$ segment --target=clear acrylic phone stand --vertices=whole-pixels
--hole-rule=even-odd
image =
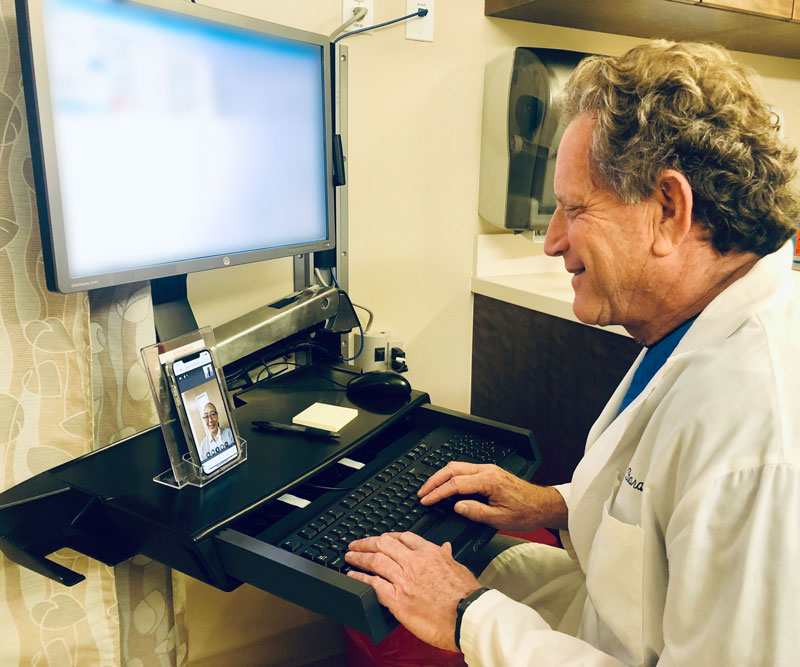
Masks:
[[[211,327],[206,327],[177,338],[145,347],[141,351],[157,410],[171,467],[153,478],[156,482],[178,489],[186,485],[202,487],[245,461],[247,457],[247,442],[239,436],[229,395],[225,388],[224,376],[216,354],[216,344]],[[177,406],[170,384],[167,372],[167,365],[179,358],[204,349],[209,350],[216,375],[223,390],[217,400],[223,401],[230,417],[230,426],[238,447],[238,455],[233,460],[210,473],[205,473],[191,455],[188,444],[192,434],[185,412]]]

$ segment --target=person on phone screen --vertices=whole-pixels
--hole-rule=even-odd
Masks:
[[[199,455],[202,462],[214,453],[234,443],[233,434],[230,428],[219,429],[218,413],[214,404],[209,402],[204,406],[202,416],[205,424],[208,430],[208,433],[201,443]]]

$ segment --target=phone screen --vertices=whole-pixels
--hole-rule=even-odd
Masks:
[[[203,350],[195,354],[174,361],[172,368],[173,374],[178,390],[193,436],[193,441],[203,473],[208,474],[237,457],[239,453],[219,381],[216,375],[215,368],[208,350]]]

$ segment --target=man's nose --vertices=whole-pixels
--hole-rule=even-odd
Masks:
[[[566,222],[562,213],[557,209],[550,220],[545,237],[544,248],[545,255],[554,256],[559,256],[564,254],[569,247],[569,244],[566,231]]]

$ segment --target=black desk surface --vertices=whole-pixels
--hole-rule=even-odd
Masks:
[[[245,404],[234,410],[240,436],[247,441],[247,460],[204,487],[186,486],[178,490],[153,481],[154,477],[170,467],[160,427],[154,428],[53,469],[48,474],[90,494],[104,499],[106,505],[119,511],[128,512],[178,535],[198,540],[224,527],[249,510],[279,495],[353,449],[414,405],[428,402],[427,394],[414,390],[410,398],[382,412],[371,411],[348,402],[343,388],[336,386],[323,375],[344,385],[351,375],[334,369],[306,367],[274,379],[240,395]],[[261,433],[251,427],[252,420],[269,420],[290,423],[293,416],[315,402],[359,408],[359,415],[341,430],[341,438],[337,440],[307,437],[302,434]]]

